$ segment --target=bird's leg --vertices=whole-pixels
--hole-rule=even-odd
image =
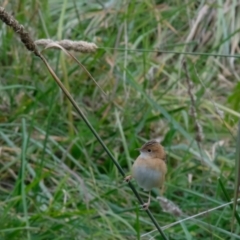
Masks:
[[[142,209],[144,210],[147,210],[150,204],[151,198],[151,191],[149,191],[148,201],[142,205]]]
[[[132,178],[132,176],[130,174],[128,177],[127,175],[124,179],[125,182],[129,183]]]

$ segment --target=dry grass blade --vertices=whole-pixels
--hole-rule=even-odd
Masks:
[[[186,42],[187,42],[191,41],[195,34],[197,30],[199,24],[207,13],[209,8],[209,6],[208,5],[204,5],[200,10],[196,19],[193,24],[191,28],[191,30],[186,40]]]
[[[193,84],[190,80],[190,78],[187,69],[186,61],[184,59],[183,63],[183,67],[185,71],[186,76],[186,80],[188,88],[188,92],[190,99],[191,104],[190,109],[190,113],[189,113],[192,118],[193,118],[196,132],[196,136],[195,138],[198,143],[202,142],[203,138],[204,139],[202,127],[197,118],[196,104],[195,99],[195,98],[192,91],[193,89]]]

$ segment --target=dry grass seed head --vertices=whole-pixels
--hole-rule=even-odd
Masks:
[[[96,44],[83,41],[74,41],[66,39],[58,41],[54,41],[50,39],[40,39],[35,41],[35,44],[40,45],[44,47],[48,47],[48,45],[53,44],[53,43],[58,44],[65,49],[69,51],[71,50],[75,52],[88,53],[92,53],[96,51],[97,47],[97,45]]]
[[[4,23],[13,28],[14,31],[19,35],[21,40],[25,46],[28,50],[33,52],[36,56],[41,57],[40,53],[38,51],[34,42],[30,36],[28,32],[26,32],[23,26],[19,24],[17,20],[14,19],[11,15],[6,12],[4,8],[0,7],[0,18]]]

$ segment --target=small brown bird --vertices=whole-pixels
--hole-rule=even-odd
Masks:
[[[137,181],[138,185],[144,189],[145,191],[149,191],[149,195],[147,203],[144,203],[142,207],[145,211],[150,206],[151,189],[156,187],[157,188],[161,188],[161,194],[163,191],[163,185],[165,180],[165,176],[167,172],[167,167],[165,162],[166,156],[163,146],[155,140],[151,140],[143,145],[139,150],[140,154],[133,164],[132,169],[132,175],[126,177],[124,181],[129,182],[132,177]]]

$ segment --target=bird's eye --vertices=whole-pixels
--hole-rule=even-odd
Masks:
[[[151,152],[151,149],[148,149],[148,152]]]

